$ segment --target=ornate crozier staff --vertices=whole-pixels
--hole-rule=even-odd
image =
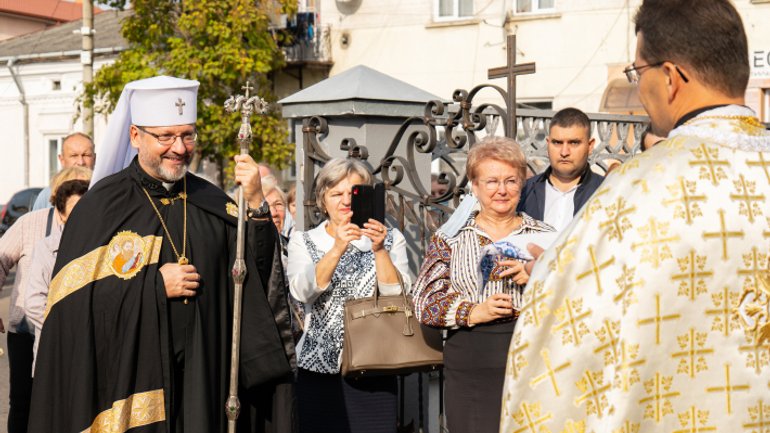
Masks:
[[[231,369],[229,389],[229,396],[226,403],[226,413],[228,420],[228,433],[236,433],[236,423],[240,410],[240,404],[237,393],[239,369],[240,334],[241,326],[243,282],[247,273],[244,258],[244,223],[246,216],[246,207],[242,184],[238,190],[238,218],[236,248],[236,258],[232,271],[234,282],[234,303],[231,354]],[[251,89],[247,80],[246,86],[242,87],[245,92],[245,96],[241,95],[232,96],[225,101],[224,106],[226,111],[231,113],[240,111],[242,121],[238,134],[238,140],[240,147],[240,154],[245,155],[249,153],[249,148],[252,141],[252,135],[249,120],[253,112],[262,114],[266,111],[267,103],[261,98],[257,96],[248,97]]]

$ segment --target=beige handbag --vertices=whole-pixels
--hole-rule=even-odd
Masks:
[[[341,368],[343,376],[351,376],[401,374],[439,369],[443,364],[443,344],[440,330],[422,325],[415,317],[411,296],[407,296],[400,273],[398,277],[402,292],[399,296],[379,296],[379,291],[375,282],[374,296],[365,298],[350,300],[344,304],[344,337]]]

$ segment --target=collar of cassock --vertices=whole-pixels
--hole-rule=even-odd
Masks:
[[[154,178],[145,172],[138,162],[138,157],[135,157],[130,166],[130,172],[133,179],[136,180],[139,185],[147,190],[151,196],[161,198],[161,202],[164,204],[170,204],[172,200],[180,197],[180,195],[183,191],[183,182],[179,181],[175,182],[170,189],[167,189],[161,181]],[[169,199],[164,201],[162,198]]]

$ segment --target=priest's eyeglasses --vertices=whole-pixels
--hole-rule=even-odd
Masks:
[[[155,138],[161,145],[166,146],[170,146],[175,143],[177,138],[180,138],[183,144],[188,145],[192,145],[196,143],[197,139],[197,132],[189,133],[185,133],[180,135],[170,134],[165,134],[159,135],[146,130],[142,126],[135,125],[138,129],[147,134]]]
[[[488,178],[480,181],[481,184],[488,192],[497,191],[502,183],[507,191],[514,192],[520,190],[521,183],[518,179],[512,178],[501,180],[493,178]]]
[[[650,68],[658,67],[664,64],[667,61],[662,61],[657,63],[637,66],[633,64],[630,65],[623,70],[623,72],[626,76],[630,84],[638,85],[641,75],[641,71],[645,69]],[[690,81],[677,65],[674,66],[676,70],[682,78],[686,84]]]

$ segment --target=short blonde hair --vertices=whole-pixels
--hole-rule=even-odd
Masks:
[[[467,156],[466,171],[467,176],[470,181],[474,181],[479,177],[478,168],[481,162],[490,159],[496,160],[510,165],[519,171],[520,181],[526,179],[526,171],[527,167],[526,158],[519,145],[516,141],[510,138],[504,137],[491,136],[483,139],[472,147],[469,151]]]
[[[79,166],[72,166],[61,170],[52,178],[50,184],[51,194],[49,198],[49,203],[54,204],[54,199],[59,186],[66,181],[75,180],[84,180],[90,182],[93,171],[87,167]]]
[[[365,184],[371,185],[373,180],[370,172],[366,166],[358,160],[352,159],[334,158],[326,163],[317,176],[315,190],[317,207],[322,213],[327,214],[324,202],[324,197],[327,191],[349,176],[355,174],[362,178]]]

